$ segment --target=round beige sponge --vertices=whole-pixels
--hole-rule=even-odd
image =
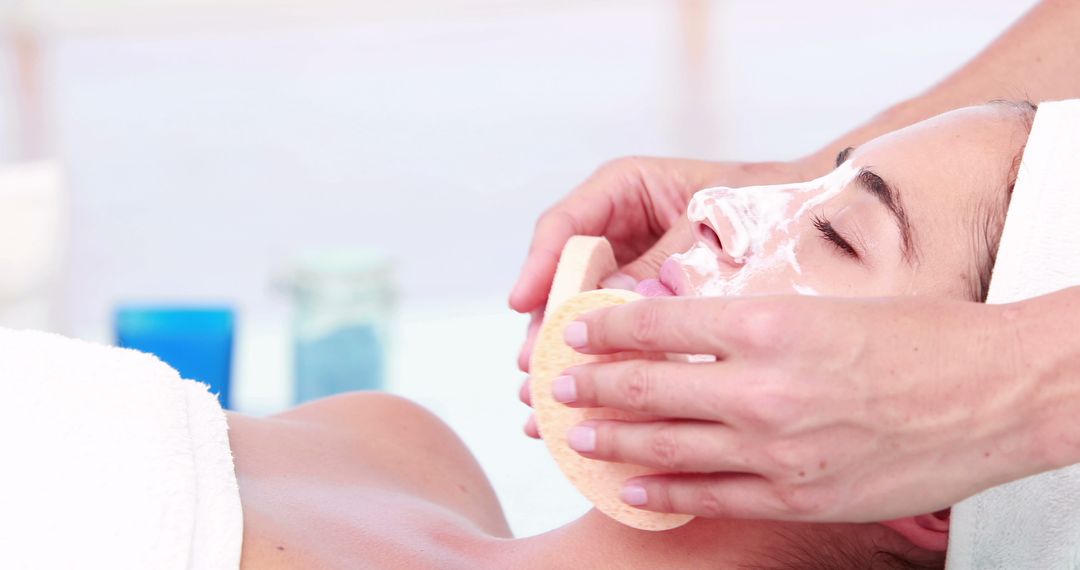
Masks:
[[[604,237],[575,235],[569,239],[561,252],[553,280],[544,314],[545,319],[555,309],[567,300],[580,292],[598,289],[600,281],[618,269],[612,246]]]
[[[633,353],[621,353],[617,355],[600,357],[578,353],[564,342],[563,333],[567,325],[586,312],[605,307],[622,304],[642,298],[638,293],[620,290],[595,290],[577,294],[553,309],[549,305],[546,317],[538,333],[530,364],[532,401],[539,430],[551,454],[564,474],[597,509],[614,519],[633,528],[654,531],[668,530],[685,524],[694,518],[689,515],[657,513],[634,508],[621,501],[619,491],[626,480],[633,477],[654,474],[655,470],[640,466],[594,460],[583,457],[567,446],[567,430],[581,422],[592,419],[609,419],[640,421],[649,419],[643,416],[607,408],[572,408],[553,400],[552,381],[568,368],[591,362],[641,358],[661,359],[665,357]]]

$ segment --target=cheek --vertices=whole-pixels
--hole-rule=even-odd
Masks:
[[[890,264],[878,264],[872,267],[840,254],[833,245],[821,238],[814,236],[801,241],[797,253],[797,257],[801,271],[799,278],[806,288],[820,295],[852,297],[865,297],[912,294],[913,285],[912,274],[899,271]]]
[[[967,301],[976,300],[981,292],[978,275],[974,268],[966,269],[959,269],[955,266],[927,266],[921,268],[911,280],[912,293]],[[956,264],[962,266],[963,262]]]
[[[673,287],[678,290],[697,296],[730,296],[798,293],[799,289],[796,285],[800,280],[800,272],[790,263],[775,262],[767,263],[752,258],[745,266],[736,267],[717,261],[711,256],[706,261],[704,251],[698,251],[696,256],[685,254],[678,258],[682,287]]]
[[[827,268],[821,268],[819,263],[811,263],[814,268],[811,272],[805,271],[798,259],[797,242],[788,236],[780,236],[767,242],[764,254],[750,257],[744,266],[735,266],[719,261],[715,255],[706,248],[698,246],[686,253],[674,257],[680,267],[684,288],[674,287],[678,290],[688,291],[697,296],[763,295],[778,294],[815,294],[816,288],[807,284],[807,277],[827,274]]]
[[[747,280],[747,294],[756,295],[820,294],[820,288],[809,283],[804,275],[797,271],[791,266],[777,266],[751,275]]]

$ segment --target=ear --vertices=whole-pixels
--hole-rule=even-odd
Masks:
[[[915,546],[921,548],[933,551],[942,552],[946,551],[948,543],[950,519],[950,508],[930,514],[927,514],[888,521],[880,523],[901,535]]]

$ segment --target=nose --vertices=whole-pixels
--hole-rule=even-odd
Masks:
[[[745,241],[738,240],[735,235],[735,231],[729,219],[725,216],[720,216],[715,220],[706,220],[698,222],[694,228],[695,236],[699,243],[710,249],[718,258],[731,265],[739,266],[745,263],[747,253],[745,244],[735,242]]]

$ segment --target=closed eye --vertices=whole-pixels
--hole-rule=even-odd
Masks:
[[[845,237],[840,234],[832,225],[830,221],[818,215],[811,216],[813,226],[821,233],[822,238],[829,242],[840,252],[844,255],[857,260],[862,259],[858,252]]]

